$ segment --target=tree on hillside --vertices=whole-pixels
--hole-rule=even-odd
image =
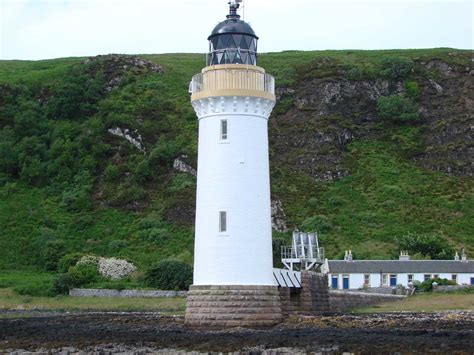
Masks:
[[[454,251],[444,239],[438,235],[428,234],[415,234],[409,233],[409,234],[396,238],[396,242],[399,249],[407,251],[411,254],[419,254],[425,257],[429,257],[431,259],[445,260],[453,258]]]

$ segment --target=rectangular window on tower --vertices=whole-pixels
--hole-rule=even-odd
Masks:
[[[220,211],[219,214],[219,231],[220,233],[224,233],[227,232],[227,212],[225,211]]]
[[[220,139],[223,140],[227,140],[228,136],[228,124],[227,120],[221,120],[220,123]]]

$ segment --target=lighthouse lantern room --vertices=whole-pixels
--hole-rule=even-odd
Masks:
[[[238,1],[230,1],[228,17],[216,26],[209,37],[209,50],[206,67],[192,78],[190,85],[191,101],[197,115],[199,123],[194,268],[194,281],[188,294],[186,322],[192,325],[270,325],[281,321],[281,308],[278,291],[273,276],[272,261],[271,214],[268,140],[268,119],[275,104],[274,78],[257,65],[257,36],[249,24],[241,20],[238,14],[239,5]]]

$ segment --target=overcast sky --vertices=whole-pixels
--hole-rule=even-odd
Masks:
[[[216,23],[224,19],[228,11],[227,0],[0,0],[0,59],[40,59],[113,53],[142,54],[181,52],[204,53],[207,49],[207,37]],[[436,47],[473,48],[473,0],[369,0],[361,1],[337,0],[245,0],[245,20],[250,22],[260,39],[259,52],[269,52],[287,50],[354,49],[427,48]]]

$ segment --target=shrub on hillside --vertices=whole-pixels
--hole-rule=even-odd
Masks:
[[[409,97],[414,100],[417,100],[419,97],[421,93],[421,90],[417,82],[415,81],[409,81],[405,83],[405,86],[406,92],[408,96]]]
[[[377,111],[379,116],[383,119],[388,121],[397,122],[407,122],[416,121],[419,117],[418,109],[417,105],[413,103],[410,99],[400,95],[395,94],[387,97],[382,96],[378,99],[377,104]]]
[[[380,73],[383,77],[394,80],[399,80],[407,77],[414,68],[414,62],[410,59],[398,57],[391,57],[385,58],[382,62],[382,69]]]
[[[145,282],[147,286],[163,290],[187,290],[192,283],[193,272],[191,266],[183,262],[176,260],[164,260],[155,265],[146,272],[145,278]]]
[[[446,240],[444,240],[441,236],[429,234],[423,234],[409,233],[409,234],[396,238],[395,240],[399,250],[405,250],[412,254],[418,254],[432,259],[445,260],[451,260],[454,255],[454,251]]]
[[[60,273],[65,273],[72,267],[76,265],[83,255],[79,253],[74,253],[65,255],[59,260],[57,271]]]
[[[53,290],[54,294],[67,294],[71,288],[84,287],[97,281],[100,279],[100,276],[96,266],[89,264],[83,264],[79,265],[79,262],[77,265],[69,269],[70,270],[66,273],[58,275],[54,281],[53,286]]]
[[[63,241],[59,240],[50,240],[45,243],[42,247],[40,253],[40,259],[41,263],[46,271],[57,271],[59,260],[64,256],[66,247]]]
[[[94,255],[86,255],[82,257],[81,257],[79,261],[77,262],[77,266],[93,266],[96,268],[97,268],[99,261],[99,257],[98,257]]]
[[[91,187],[89,184],[84,186],[72,187],[64,191],[62,195],[62,199],[60,205],[70,212],[89,211],[92,207],[92,200],[90,195]]]

